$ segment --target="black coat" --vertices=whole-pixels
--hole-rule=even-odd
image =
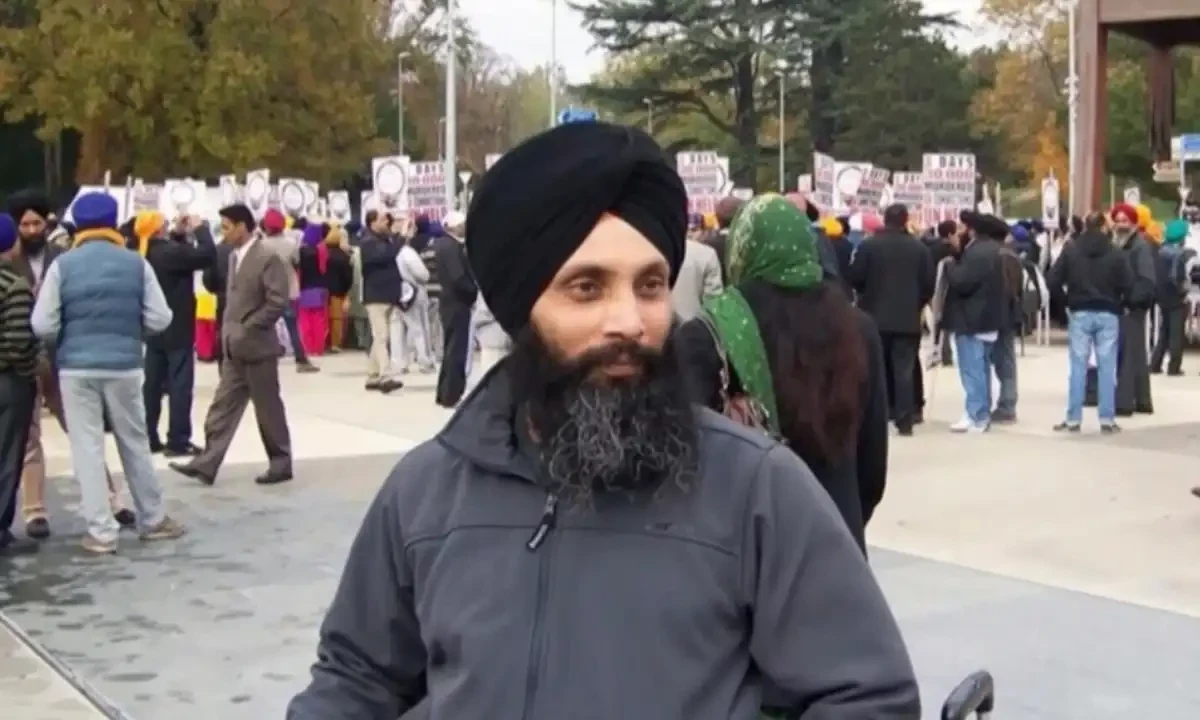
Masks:
[[[152,239],[148,245],[146,259],[154,271],[173,316],[170,324],[164,332],[147,337],[147,345],[161,350],[190,350],[194,347],[196,302],[195,295],[195,273],[211,270],[216,260],[217,253],[212,234],[206,225],[201,225],[188,235],[173,234],[166,238]]]
[[[301,290],[317,288],[327,289],[327,282],[326,273],[321,271],[319,260],[319,248],[311,246],[303,246],[299,248],[297,270],[299,281],[299,286]]]
[[[478,287],[469,268],[463,243],[451,236],[444,236],[433,241],[438,275],[442,287],[441,298],[442,305],[474,305],[478,294]]]
[[[359,248],[362,270],[363,304],[399,304],[402,293],[402,280],[397,263],[399,246],[386,237],[367,232],[363,236]]]
[[[353,268],[351,259],[348,253],[340,247],[328,247],[328,258],[326,272],[326,284],[331,296],[342,297],[349,295],[353,284]]]
[[[820,465],[803,458],[834,502],[855,539],[865,551],[865,527],[883,496],[887,478],[888,456],[888,413],[883,351],[879,334],[871,318],[861,311],[856,311],[868,359],[868,375],[863,390],[858,439],[853,453],[833,465]],[[679,356],[683,359],[686,382],[693,401],[720,412],[721,403],[719,375],[722,363],[711,331],[700,318],[683,323],[678,332]],[[770,292],[769,287],[755,281],[738,286],[752,310],[762,306],[764,294]],[[736,394],[742,390],[736,371],[731,368],[730,390]],[[760,332],[769,332],[760,326]]]
[[[933,297],[935,281],[935,266],[928,250],[919,240],[904,232],[887,231],[866,239],[856,248],[850,268],[850,282],[858,294],[858,307],[872,317],[880,334],[920,335],[921,330],[921,310]]]
[[[1000,254],[1001,245],[998,241],[982,238],[971,242],[947,268],[947,295],[943,312],[942,327],[945,331],[957,334],[971,335],[1001,331],[1011,327],[1010,315],[1011,305]]]

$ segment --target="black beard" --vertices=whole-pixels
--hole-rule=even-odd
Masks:
[[[28,255],[39,255],[45,247],[47,240],[44,234],[29,236],[21,236],[20,241],[21,247],[23,252]]]
[[[569,503],[590,506],[598,495],[624,492],[630,497],[672,486],[689,491],[697,466],[698,430],[682,369],[671,343],[660,354],[632,342],[600,347],[569,363],[558,359],[534,333],[530,329],[518,336],[507,364],[519,408],[523,408],[539,453],[547,489]],[[641,363],[642,375],[628,380],[597,382],[588,375],[619,358]]]

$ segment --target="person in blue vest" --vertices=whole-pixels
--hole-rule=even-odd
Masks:
[[[118,209],[115,200],[106,193],[88,193],[78,198],[72,210],[77,228],[72,248],[47,268],[32,314],[32,326],[38,337],[55,340],[55,353],[72,460],[81,493],[81,513],[88,527],[82,545],[91,554],[114,554],[120,527],[110,512],[104,466],[105,416],[111,422],[129,489],[137,509],[140,538],[147,541],[179,538],[186,530],[168,516],[151,458],[142,392],[143,372],[143,339],[147,333],[160,333],[168,327],[173,316],[152,268],[137,252],[126,249],[124,237],[117,231]]]

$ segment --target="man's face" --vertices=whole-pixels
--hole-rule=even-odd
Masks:
[[[1123,213],[1117,213],[1112,217],[1113,231],[1121,235],[1128,235],[1134,230],[1134,219]]]
[[[599,492],[650,490],[669,485],[685,490],[694,471],[698,440],[694,415],[679,364],[668,342],[672,323],[668,265],[661,253],[632,227],[615,217],[606,217],[561,269],[533,308],[529,328],[517,337],[508,368],[518,402],[529,410],[529,421],[551,489],[568,500],[586,504]]]
[[[574,362],[588,353],[617,346],[633,346],[660,353],[665,346],[673,316],[669,283],[670,269],[664,256],[632,226],[615,216],[605,215],[571,258],[564,264],[532,309],[530,324],[559,361]],[[596,368],[591,379],[598,382],[619,381],[640,375],[643,370],[633,358],[619,355],[606,364]]]
[[[233,222],[227,218],[221,217],[221,233],[224,241],[235,247],[240,247],[245,241],[248,235],[244,225]]]
[[[37,253],[44,247],[46,239],[47,224],[45,219],[32,210],[28,210],[19,218],[18,233],[21,246],[26,252]]]

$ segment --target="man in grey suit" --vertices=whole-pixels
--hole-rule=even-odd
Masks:
[[[672,292],[672,302],[676,315],[683,321],[690,320],[699,314],[704,300],[720,293],[723,288],[721,264],[716,251],[708,245],[690,237],[686,245],[684,260]]]
[[[279,255],[263,245],[255,232],[255,220],[246,205],[236,204],[220,210],[223,241],[231,246],[221,329],[224,357],[219,383],[205,421],[205,449],[189,463],[169,465],[173,470],[209,485],[213,483],[248,403],[253,403],[260,433],[269,462],[268,471],[255,479],[258,484],[269,485],[289,481],[293,478],[289,431],[280,391],[278,370],[279,344],[275,328],[289,304],[289,268]]]

